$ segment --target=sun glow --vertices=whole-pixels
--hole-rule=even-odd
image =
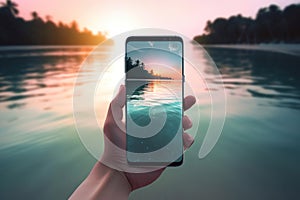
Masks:
[[[138,23],[136,19],[129,15],[129,13],[121,12],[111,12],[103,18],[102,18],[101,22],[94,21],[96,22],[90,27],[93,32],[96,33],[100,30],[103,30],[110,37],[117,35],[124,32],[129,31],[133,29],[138,28]]]

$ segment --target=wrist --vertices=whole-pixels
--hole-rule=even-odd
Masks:
[[[126,187],[130,192],[132,191],[132,187],[127,177],[124,173],[125,172],[119,171],[117,170],[107,166],[104,164],[100,162],[97,162],[98,167],[102,168],[106,168],[106,170],[110,172],[110,175],[113,179],[114,177],[116,182],[117,181],[121,183],[124,183],[125,185],[122,186],[125,186],[126,185]]]
[[[132,190],[130,185],[127,179],[123,173],[119,171],[113,169],[106,166],[100,162],[97,162],[93,168],[88,176],[74,192],[69,199],[102,199],[107,200],[105,199],[128,200],[129,195]]]
[[[132,190],[130,183],[129,183],[127,178],[123,172],[113,169],[107,166],[100,162],[97,162],[94,168],[91,173],[93,173],[94,169],[96,170],[96,173],[101,175],[99,180],[99,184],[104,186],[105,190],[109,191],[109,196],[115,198],[113,199],[119,200],[128,199],[129,195]],[[108,198],[102,198],[105,199],[110,199]]]
[[[115,174],[116,172],[116,176],[118,176],[122,179],[127,183],[127,187],[131,193],[132,190],[133,191],[132,185],[130,183],[127,177],[124,172],[113,169],[109,168],[114,171]]]
[[[129,183],[127,178],[123,172],[113,169],[107,166],[100,162],[97,162],[93,169],[91,173],[95,170],[97,174],[101,175],[97,177],[98,179],[99,184],[104,186],[103,189],[108,191],[113,193],[109,194],[113,196],[110,196],[115,198],[113,199],[121,200],[126,199],[130,196],[129,195],[132,190],[130,183]]]

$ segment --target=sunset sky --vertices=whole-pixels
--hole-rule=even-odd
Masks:
[[[241,13],[244,16],[249,16],[254,17],[258,9],[273,4],[277,4],[282,8],[290,4],[300,2],[296,0],[250,0],[246,1],[238,0],[229,0],[225,1],[217,0],[166,0],[162,1],[152,0],[129,0],[125,1],[109,0],[44,0],[40,1],[34,0],[13,0],[19,5],[20,15],[26,19],[30,19],[30,12],[37,11],[41,17],[45,18],[46,15],[51,15],[54,22],[61,21],[69,23],[74,20],[78,22],[81,28],[86,27],[95,33],[98,31],[106,32],[111,36],[127,31],[138,28],[163,28],[173,30],[192,38],[194,36],[202,33],[207,20],[212,20],[218,17],[227,17]]]
[[[181,53],[182,55],[182,47],[180,42],[172,41],[173,42],[157,41],[146,42],[144,41],[132,41],[127,43],[127,56],[130,57],[134,61],[139,60],[145,64],[145,68],[149,73],[152,69],[154,74],[160,75],[164,77],[169,77],[175,80],[181,79],[182,72],[181,68],[182,60]],[[176,49],[170,47],[173,47],[176,46]]]

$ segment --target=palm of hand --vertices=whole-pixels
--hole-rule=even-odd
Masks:
[[[132,166],[128,165],[126,158],[126,140],[125,125],[122,121],[123,116],[123,112],[122,110],[125,104],[125,87],[121,86],[118,93],[111,103],[108,111],[106,119],[104,124],[105,144],[105,148],[104,155],[101,161],[104,164],[121,171],[122,170],[133,190],[143,187],[153,182],[161,175],[165,168],[159,168],[153,171],[147,172],[137,173],[127,172]],[[186,133],[183,133],[183,137],[184,149],[189,148],[193,142],[193,137]],[[184,110],[186,110],[193,106],[195,102],[195,97],[191,96],[187,96],[184,100]],[[183,129],[186,130],[192,127],[192,123],[190,119],[185,115],[182,120],[183,125]]]

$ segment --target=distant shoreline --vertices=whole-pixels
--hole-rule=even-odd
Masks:
[[[300,56],[300,44],[213,44],[209,45],[209,44],[204,45],[202,44],[201,46],[206,49],[207,48],[215,48],[243,50],[250,50],[265,51],[283,53],[291,55]],[[97,45],[14,45],[10,45],[4,46],[0,45],[0,52],[7,51],[16,51],[23,50],[21,51],[40,50],[45,50],[50,49],[48,50],[61,49],[85,48],[93,49],[97,47]]]
[[[172,82],[183,81],[179,79],[139,79],[131,78],[127,78],[128,81],[139,81],[143,82],[154,81],[160,81],[158,82],[162,81],[169,82],[171,81]]]
[[[232,49],[251,50],[266,51],[273,52],[284,53],[286,54],[300,56],[300,44],[226,44],[219,45],[215,44],[217,45],[201,45],[205,48],[217,48]]]
[[[36,50],[53,49],[58,49],[62,48],[66,49],[77,48],[94,48],[98,45],[0,45],[0,51],[7,50]]]

